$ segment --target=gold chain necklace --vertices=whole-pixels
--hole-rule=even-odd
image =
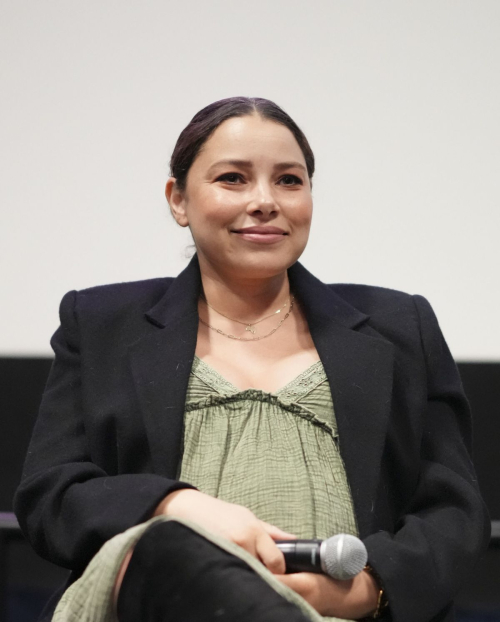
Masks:
[[[257,341],[268,337],[275,333],[281,326],[288,317],[293,309],[294,302],[294,298],[295,297],[291,296],[290,301],[290,306],[288,311],[283,318],[275,328],[268,333],[262,336],[249,338],[237,337],[231,334],[228,334],[219,329],[216,328],[205,321],[200,317],[199,318],[200,322],[217,333],[230,339],[244,341]]]
[[[238,320],[230,317],[224,314],[216,309],[209,303],[204,295],[201,295],[202,298],[206,305],[216,312],[218,314],[230,320],[246,326],[245,331],[251,332],[254,335],[256,331],[254,326],[260,323],[265,320],[270,318],[280,313],[287,305],[290,301],[290,297],[281,308],[271,314],[264,317],[254,322],[249,323]]]

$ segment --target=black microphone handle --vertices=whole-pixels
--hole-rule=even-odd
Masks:
[[[321,566],[320,547],[323,541],[321,540],[281,540],[276,542],[277,546],[284,554],[286,566],[286,574],[302,572],[308,572],[312,573],[323,574],[324,572]]]

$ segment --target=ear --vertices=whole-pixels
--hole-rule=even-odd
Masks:
[[[165,193],[166,198],[169,204],[172,215],[178,224],[183,227],[187,227],[189,225],[185,209],[185,191],[181,191],[176,184],[176,180],[174,177],[170,177],[166,184]]]

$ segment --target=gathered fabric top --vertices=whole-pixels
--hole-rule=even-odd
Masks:
[[[257,517],[301,538],[327,538],[338,533],[358,534],[352,499],[339,447],[339,440],[330,388],[322,363],[318,361],[277,392],[270,393],[257,389],[240,390],[225,379],[213,368],[196,356],[192,367],[186,398],[183,458],[180,475],[181,481],[189,482],[205,493],[232,503],[240,504],[252,510]]]

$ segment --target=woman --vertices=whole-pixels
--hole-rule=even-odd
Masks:
[[[177,619],[304,620],[319,615],[353,619],[379,615],[404,622],[453,619],[451,601],[489,538],[489,524],[470,459],[470,417],[459,377],[429,304],[421,297],[369,286],[323,284],[296,262],[307,244],[312,212],[311,183],[315,160],[305,136],[289,116],[267,99],[233,98],[212,104],[199,112],[182,132],[173,152],[166,196],[177,224],[190,227],[198,252],[180,277],[106,286],[66,294],[61,304],[61,325],[51,341],[56,355],[14,505],[24,531],[40,555],[73,570],[72,581],[79,577],[104,543],[155,516],[175,517],[189,525],[164,520],[147,527],[115,569],[119,619],[167,619],[176,606]],[[294,536],[326,538],[341,530],[360,535],[367,547],[370,566],[348,583],[309,573],[285,575],[284,559],[274,541]],[[188,555],[190,572],[181,562]]]

